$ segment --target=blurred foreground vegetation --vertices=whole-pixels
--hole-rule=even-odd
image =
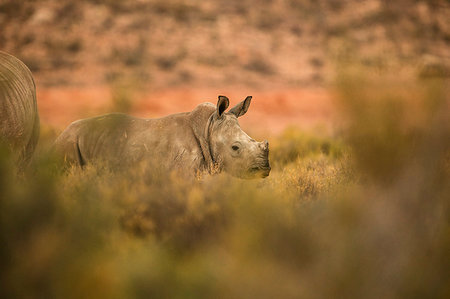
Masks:
[[[270,139],[272,172],[266,180],[244,181],[221,175],[188,182],[166,173],[139,170],[122,173],[88,167],[84,170],[72,169],[64,173],[55,168],[45,151],[38,153],[32,169],[21,178],[17,178],[5,152],[0,157],[0,298],[450,298],[450,228],[449,224],[450,172],[450,138],[448,90],[444,83],[435,80],[402,82],[380,77],[363,80],[358,74],[348,72],[338,84],[339,102],[342,118],[342,132],[335,137],[322,137],[291,128],[281,135]],[[43,134],[41,148],[49,143]]]

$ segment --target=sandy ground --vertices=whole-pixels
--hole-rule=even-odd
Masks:
[[[327,132],[333,132],[333,104],[331,92],[321,88],[284,89],[265,91],[234,88],[218,90],[214,89],[194,89],[180,88],[144,92],[135,97],[131,108],[128,113],[135,116],[148,118],[159,117],[178,112],[191,111],[197,104],[208,101],[215,103],[219,94],[228,96],[231,102],[230,107],[242,100],[248,95],[253,95],[252,105],[248,113],[240,119],[241,126],[246,130],[253,133],[263,133],[278,134],[291,125],[306,130],[323,130]],[[108,87],[63,87],[38,89],[38,103],[41,120],[43,124],[55,127],[58,131],[63,129],[73,121],[78,119],[115,111],[117,110],[112,103],[112,90]]]

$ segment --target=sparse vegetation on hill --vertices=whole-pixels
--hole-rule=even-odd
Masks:
[[[232,85],[263,86],[269,84],[297,86],[329,83],[333,77],[335,61],[358,55],[362,64],[378,67],[391,63],[393,59],[411,70],[411,66],[419,67],[422,76],[449,76],[450,62],[447,54],[450,46],[450,26],[448,20],[450,9],[449,1],[418,1],[412,0],[390,1],[374,0],[366,1],[254,0],[224,1],[147,0],[141,1],[94,0],[72,1],[42,0],[22,2],[13,0],[4,0],[0,4],[0,49],[14,54],[26,62],[37,78],[40,86],[59,85],[97,85],[130,78],[152,87],[170,87],[186,84],[198,86],[227,86]]]

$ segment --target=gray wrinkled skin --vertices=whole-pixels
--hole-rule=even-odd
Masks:
[[[36,100],[36,90],[34,81],[30,70],[19,60],[13,56],[0,51],[0,142],[8,147],[11,151],[19,169],[23,169],[30,161],[35,149],[39,136],[39,118]]]
[[[55,149],[63,155],[66,162],[73,165],[83,166],[88,163],[93,163],[100,161],[114,167],[132,167],[141,163],[151,166],[158,165],[170,170],[174,169],[181,172],[196,175],[206,172],[213,174],[224,171],[241,178],[250,178],[267,177],[270,172],[268,157],[269,150],[267,141],[257,142],[247,135],[239,126],[237,118],[247,113],[252,97],[248,97],[229,111],[225,112],[229,104],[228,98],[220,96],[216,107],[210,103],[202,103],[190,112],[175,114],[156,119],[143,119],[116,113],[75,121],[55,140]]]

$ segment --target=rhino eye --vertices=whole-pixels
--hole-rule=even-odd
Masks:
[[[233,144],[232,149],[235,151],[239,150],[239,146],[235,145],[234,146]]]

